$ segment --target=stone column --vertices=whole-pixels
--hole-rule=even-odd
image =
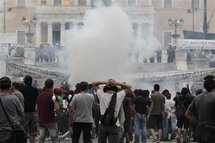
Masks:
[[[65,22],[61,23],[61,31],[60,35],[61,37],[60,44],[63,46],[65,46],[65,33],[66,35],[65,28]]]
[[[36,40],[36,47],[40,47],[39,46],[41,42],[41,22],[37,22],[36,27],[36,34],[35,32]]]
[[[49,22],[48,25],[48,43],[52,45],[53,43],[52,35],[53,33],[53,27],[51,22]]]

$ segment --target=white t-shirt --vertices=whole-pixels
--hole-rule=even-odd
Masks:
[[[101,89],[100,88],[97,92],[97,95],[99,99],[100,103],[100,109],[101,115],[104,115],[105,112],[108,107],[113,94],[106,93]],[[125,91],[123,90],[117,93],[116,105],[115,112],[116,110],[115,114],[115,117],[117,117],[119,113],[120,108],[125,96]],[[117,126],[120,126],[119,121],[119,117],[116,123]]]
[[[166,99],[165,102],[165,110],[168,114],[168,118],[173,117],[175,117],[175,112],[174,114],[175,110],[175,106],[174,108],[175,102],[174,101],[170,99]]]

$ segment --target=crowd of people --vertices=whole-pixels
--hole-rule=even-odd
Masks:
[[[31,76],[27,75],[24,79],[23,83],[15,82],[6,76],[0,77],[0,99],[1,103],[0,110],[1,115],[0,120],[0,143],[12,143],[12,138],[11,133],[14,125],[20,126],[24,130],[23,143],[36,143],[44,143],[49,136],[53,143],[58,143],[67,138],[71,139],[72,143],[78,143],[83,133],[83,143],[92,143],[96,136],[99,143],[124,143],[140,143],[138,142],[146,143],[149,139],[156,143],[167,141],[175,140],[179,143],[188,143],[191,139],[200,143],[211,143],[215,142],[215,113],[214,109],[215,103],[215,77],[212,75],[207,75],[204,79],[204,90],[200,89],[196,91],[195,95],[190,91],[189,86],[183,87],[173,96],[167,88],[161,91],[160,84],[152,84],[153,90],[143,89],[132,89],[132,86],[125,82],[120,82],[113,79],[109,79],[105,81],[94,81],[91,83],[84,81],[77,83],[74,91],[68,87],[54,87],[54,79],[46,79],[44,85],[44,89],[39,89],[31,85],[33,80]],[[4,115],[5,110],[9,118]],[[10,119],[12,123],[7,120]]]

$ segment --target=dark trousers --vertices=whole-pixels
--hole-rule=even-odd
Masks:
[[[79,143],[79,139],[82,131],[83,131],[83,143],[90,143],[91,137],[92,123],[78,123],[74,122],[73,125],[73,129],[72,142],[75,143]]]
[[[110,127],[105,126],[101,124],[99,124],[98,137],[98,143],[107,143],[107,138],[108,140],[108,142],[111,143],[119,143],[120,139],[120,128],[116,126]]]

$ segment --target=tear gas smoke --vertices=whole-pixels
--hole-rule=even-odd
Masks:
[[[83,24],[82,28],[77,26],[71,30],[67,30],[66,43],[67,50],[66,53],[66,66],[71,74],[69,81],[69,83],[73,85],[83,80],[90,82],[94,80],[105,80],[111,78],[118,79],[126,81],[126,77],[129,69],[129,66],[132,62],[132,58],[134,59],[139,58],[134,62],[142,63],[144,58],[148,58],[155,55],[155,51],[160,45],[158,41],[153,36],[152,32],[146,37],[150,40],[143,39],[142,35],[143,33],[137,35],[137,38],[132,39],[132,35],[133,31],[131,22],[128,16],[120,7],[116,6],[109,7],[99,7],[89,11],[87,11],[84,17]],[[135,54],[135,52],[139,55],[137,58]],[[133,41],[133,49],[131,46]],[[133,53],[131,56],[129,53]]]
[[[121,67],[128,63],[128,52],[130,44],[131,38],[131,25],[128,17],[124,11],[120,8],[116,6],[111,7],[102,7],[86,12],[83,23],[85,25],[80,29],[76,29],[76,28],[69,32],[67,37],[71,37],[71,40],[66,40],[70,42],[67,45],[69,54],[68,59],[66,63],[69,70],[71,72],[70,83],[74,84],[83,80],[89,81],[98,80],[104,80],[110,78],[116,78],[123,74],[123,71],[119,71],[120,67]]]

